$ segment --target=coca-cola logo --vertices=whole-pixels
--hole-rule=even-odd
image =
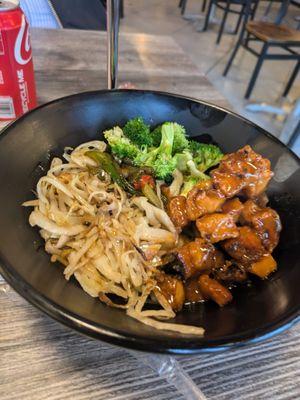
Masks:
[[[26,22],[25,16],[23,14],[20,29],[17,36],[14,49],[14,53],[15,59],[20,65],[24,65],[28,63],[30,60],[32,56],[30,44],[29,31],[29,26]]]

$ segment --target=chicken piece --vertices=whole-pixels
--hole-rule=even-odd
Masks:
[[[246,183],[242,176],[238,176],[232,173],[225,171],[219,170],[220,167],[211,172],[211,176],[213,180],[214,184],[215,187],[220,191],[227,197],[232,197],[238,194],[244,188]]]
[[[186,299],[185,297],[186,302],[192,303],[201,302],[202,302],[208,299],[201,293],[200,286],[199,282],[198,277],[196,278],[192,278],[186,281],[184,287],[185,285],[185,293]]]
[[[218,265],[222,262],[222,258],[212,244],[207,242],[204,239],[198,238],[196,240],[185,245],[177,249],[176,254],[177,254],[177,258],[180,262],[182,267],[182,272],[186,280],[187,279],[198,274],[204,271],[209,271]]]
[[[155,288],[159,293],[163,295],[170,305],[175,312],[179,311],[182,309],[185,299],[185,292],[183,282],[178,278],[161,272],[156,275],[156,283]]]
[[[226,201],[225,196],[220,192],[214,189],[202,190],[196,186],[188,193],[186,202],[187,208],[187,214],[189,219],[193,221],[202,216],[206,214],[213,213],[221,209],[222,204]]]
[[[253,227],[259,235],[264,246],[267,251],[271,253],[278,244],[279,240],[280,233],[282,228],[280,218],[276,211],[270,208],[265,208],[255,214],[252,219],[252,225]]]
[[[258,206],[263,208],[266,207],[269,202],[269,200],[267,194],[264,192],[253,198],[253,200]]]
[[[252,262],[260,259],[266,252],[264,247],[258,234],[251,228],[247,226],[238,228],[239,234],[238,238],[233,238],[225,240],[222,244],[223,249],[234,259],[242,263],[248,264]]]
[[[174,196],[168,203],[167,210],[170,217],[175,226],[180,229],[187,225],[189,221],[187,214],[186,199],[184,196]]]
[[[218,168],[211,172],[211,176],[215,187],[221,191],[226,197],[232,197],[241,192],[246,196],[251,198],[259,196],[265,189],[273,174],[270,168],[270,161],[264,158],[260,155],[254,152],[251,147],[247,145],[236,152],[224,156]]]
[[[277,266],[277,264],[273,257],[269,254],[265,254],[261,259],[256,262],[251,264],[249,271],[263,279],[266,279],[270,274],[276,270]]]
[[[215,254],[214,258],[215,258],[214,268],[218,268],[224,265],[225,265],[226,262],[224,254],[222,251],[218,250],[215,247]]]
[[[246,267],[239,263],[235,261],[226,261],[226,263],[222,266],[215,269],[214,269],[213,273],[214,277],[218,280],[229,282],[244,282],[248,277]]]
[[[199,190],[208,190],[213,188],[213,184],[212,179],[203,179],[205,180],[200,180],[196,185]]]
[[[244,203],[242,211],[240,217],[240,222],[243,224],[247,224],[251,225],[253,215],[260,210],[260,208],[253,200],[249,200]]]
[[[244,208],[241,215],[241,222],[249,225],[257,232],[263,244],[267,251],[271,253],[277,245],[279,241],[279,235],[282,228],[280,218],[276,211],[268,207],[262,208],[255,204],[252,200],[248,200],[244,205]]]
[[[235,222],[237,222],[240,216],[244,206],[238,198],[234,198],[228,200],[223,204],[222,209],[223,212],[232,215],[233,218]]]
[[[236,238],[239,234],[239,232],[232,216],[233,215],[222,213],[216,213],[212,214],[209,214],[202,217],[196,221],[196,225],[199,231],[202,238],[214,243],[227,239],[232,238]]]
[[[228,289],[222,285],[216,280],[215,279],[211,279],[208,275],[204,274],[199,277],[199,281],[200,289],[204,296],[209,298],[216,302],[220,307],[221,307],[227,304],[232,301],[232,295]]]
[[[265,166],[266,169],[261,171],[259,175],[255,178],[248,179],[249,181],[248,185],[244,188],[243,193],[246,197],[251,198],[255,198],[259,196],[260,194],[264,192],[269,182],[273,175],[273,173],[270,169],[270,164],[269,164]],[[269,160],[264,159],[265,161],[270,163]]]

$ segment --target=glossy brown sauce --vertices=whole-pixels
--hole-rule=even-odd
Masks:
[[[197,277],[196,279],[192,279],[188,280],[185,284],[185,304],[204,302],[205,300],[204,296],[203,295],[200,290],[200,286],[199,285]]]

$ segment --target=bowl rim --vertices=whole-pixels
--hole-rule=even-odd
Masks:
[[[94,323],[62,307],[39,292],[32,285],[25,281],[3,256],[0,249],[0,272],[9,285],[19,294],[30,303],[57,321],[82,334],[113,344],[128,348],[159,353],[180,354],[195,354],[203,352],[214,352],[228,349],[239,346],[256,343],[269,338],[289,328],[300,321],[300,303],[283,316],[272,322],[264,324],[258,328],[248,330],[242,334],[228,335],[218,339],[204,340],[200,338],[188,336],[186,341],[174,341],[173,339],[147,338],[135,335],[127,335],[116,330],[105,328],[100,324]],[[224,112],[250,125],[288,151],[293,158],[300,164],[300,158],[277,138],[254,123],[232,111],[220,106],[204,101],[190,97],[161,91],[149,90],[116,89],[112,90],[106,90],[85,91],[62,97],[40,105],[9,124],[1,131],[0,140],[10,132],[10,128],[15,126],[30,115],[42,109],[62,101],[82,96],[87,96],[116,93],[127,93],[152,94],[167,97],[178,98],[207,106]]]

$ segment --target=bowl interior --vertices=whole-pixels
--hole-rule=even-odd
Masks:
[[[190,352],[252,338],[277,328],[295,316],[300,307],[300,293],[298,285],[300,278],[299,253],[300,211],[300,175],[299,160],[278,141],[261,129],[237,116],[212,106],[181,97],[142,91],[106,91],[81,94],[58,100],[33,111],[12,124],[0,138],[0,183],[1,187],[0,208],[0,249],[2,273],[18,292],[53,317],[82,332],[107,341],[135,348],[156,351]],[[29,210],[21,207],[22,202],[34,197],[32,191],[39,177],[45,173],[53,155],[61,155],[65,146],[75,146],[85,141],[100,137],[103,130],[117,124],[124,124],[129,118],[141,115],[151,126],[166,121],[177,121],[185,126],[189,135],[204,141],[210,136],[226,152],[234,151],[248,143],[258,152],[271,160],[275,175],[268,190],[271,206],[277,210],[282,218],[283,226],[280,243],[274,254],[280,268],[268,281],[255,280],[252,286],[235,289],[233,303],[222,309],[213,304],[200,305],[191,310],[187,308],[177,315],[175,322],[203,326],[206,331],[204,338],[189,337],[166,331],[155,330],[127,317],[123,311],[110,308],[85,293],[73,279],[68,282],[64,279],[61,265],[50,263],[49,257],[42,249],[36,250],[42,242],[37,229],[32,229],[28,223]]]

